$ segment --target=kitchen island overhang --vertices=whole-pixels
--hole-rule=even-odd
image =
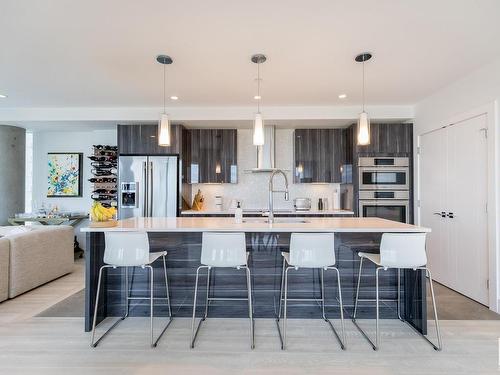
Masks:
[[[173,317],[191,317],[196,269],[200,264],[202,232],[246,232],[247,246],[250,253],[249,265],[252,272],[255,318],[273,318],[277,315],[282,260],[281,251],[288,251],[289,237],[292,232],[334,233],[337,264],[341,274],[345,313],[348,317],[352,312],[357,272],[359,265],[358,251],[377,251],[382,233],[428,233],[431,229],[377,218],[282,218],[272,224],[266,223],[264,218],[250,218],[238,224],[233,218],[197,217],[182,217],[178,218],[132,218],[119,221],[117,226],[109,228],[81,228],[87,235],[85,297],[85,331],[91,330],[99,269],[103,264],[105,232],[135,231],[148,232],[152,251],[168,250],[167,262]],[[425,334],[427,327],[426,304],[426,278],[422,271],[405,270],[401,279],[402,317],[419,331]],[[120,269],[109,269],[105,274],[102,284],[98,314],[98,322],[109,316],[121,316],[125,307],[125,293],[124,272]],[[231,269],[217,270],[211,289],[218,296],[239,296],[247,291],[241,274]],[[320,272],[303,268],[289,281],[297,297],[318,297]],[[245,317],[246,305],[235,302],[210,305],[209,316],[222,317]],[[382,271],[381,286],[381,298],[394,299],[397,294],[397,270]],[[146,271],[138,269],[133,271],[129,287],[135,295],[148,296],[148,277]],[[317,305],[296,305],[290,304],[290,318],[321,318]],[[328,313],[333,317],[339,315],[336,293],[336,284],[333,278],[325,284]],[[363,274],[362,284],[365,298],[374,298],[375,278],[374,270],[367,267]],[[397,309],[393,303],[382,303],[381,318],[397,318]],[[375,318],[375,309],[373,303],[358,306],[358,317]],[[130,307],[130,316],[147,316],[149,312],[148,304],[138,304]],[[166,305],[158,302],[155,308],[155,316],[167,316]],[[155,272],[155,296],[165,292],[161,290],[160,272]],[[205,302],[200,300],[199,307]]]

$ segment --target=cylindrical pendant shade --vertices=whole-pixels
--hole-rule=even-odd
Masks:
[[[357,145],[366,145],[370,144],[370,121],[367,113],[363,111],[359,116],[358,123]]]
[[[260,146],[264,145],[264,125],[261,113],[256,113],[254,122],[253,135],[253,145],[258,146]]]
[[[159,146],[170,146],[171,142],[171,136],[170,131],[171,133],[169,118],[167,114],[162,114],[159,122],[158,129],[158,142]]]

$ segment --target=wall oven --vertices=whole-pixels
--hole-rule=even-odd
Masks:
[[[359,216],[364,217],[377,217],[404,223],[409,223],[409,191],[392,191],[384,190],[382,191],[359,191]]]
[[[409,159],[406,157],[360,157],[358,163],[359,171],[359,190],[409,190]]]

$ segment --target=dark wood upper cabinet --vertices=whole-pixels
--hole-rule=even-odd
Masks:
[[[171,145],[166,147],[158,145],[158,126],[155,124],[145,124],[143,125],[118,125],[118,150],[120,155],[170,155],[181,154],[182,148],[182,137],[184,129],[183,125],[171,125]]]
[[[370,129],[370,144],[365,146],[360,146],[356,144],[356,139],[354,139],[357,154],[363,156],[363,155],[370,156],[384,155],[387,156],[409,156],[413,151],[413,128],[412,124],[381,124],[371,124]],[[357,125],[354,125],[354,134],[357,134]]]
[[[190,148],[191,152],[187,175],[187,181],[190,183],[237,183],[237,129],[189,129],[191,143]]]
[[[344,181],[348,178],[346,174],[349,169],[346,165],[350,164],[352,169],[352,149],[351,145],[352,133],[349,135],[350,129],[296,129],[294,135],[294,152],[295,156],[294,173],[294,183],[340,183]]]

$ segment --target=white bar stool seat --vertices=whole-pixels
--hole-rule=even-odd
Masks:
[[[250,335],[251,349],[254,349],[254,326],[252,302],[251,279],[250,269],[248,267],[247,260],[249,254],[246,249],[246,242],[245,233],[221,232],[204,232],[202,236],[201,263],[202,265],[197,268],[193,306],[191,341],[191,348],[194,348],[195,342],[202,323],[207,318],[210,301],[219,300],[247,300],[250,323]],[[237,270],[244,269],[246,273],[247,298],[237,298],[229,297],[225,298],[209,297],[210,287],[210,277],[212,268],[236,268]],[[196,308],[198,291],[199,271],[204,268],[207,268],[207,279],[205,311],[204,315],[199,322],[195,331]]]
[[[375,264],[380,266],[381,264],[380,254],[368,253],[363,252],[359,252],[358,255],[359,257],[364,258],[365,258],[371,261]]]
[[[345,350],[345,328],[343,312],[343,305],[341,288],[340,273],[336,265],[334,237],[334,233],[291,233],[289,253],[282,251],[283,262],[279,310],[276,321],[282,349],[286,349],[287,329],[288,285],[288,272],[291,270],[297,270],[301,268],[320,269],[321,275],[321,291],[322,317],[328,323],[337,339],[342,349]],[[324,275],[324,270],[333,270],[337,273],[338,289],[338,297],[340,308],[342,339],[338,334],[330,320],[326,317],[325,310]],[[282,302],[284,302],[283,321],[283,326],[281,331],[279,321],[281,319],[282,307]],[[317,301],[317,299],[310,299],[303,298],[299,299],[289,299],[293,301]]]
[[[105,248],[103,262],[106,264],[100,268],[99,273],[95,304],[91,340],[91,346],[96,347],[101,340],[121,321],[128,317],[129,313],[129,300],[142,300],[146,299],[150,300],[150,331],[151,347],[156,347],[158,342],[170,324],[172,320],[166,263],[166,259],[167,251],[155,252],[150,252],[149,240],[147,233],[141,232],[105,232]],[[98,306],[102,276],[104,269],[109,268],[118,268],[121,267],[125,268],[125,274],[126,310],[124,316],[118,320],[95,342],[95,336]],[[150,273],[150,297],[130,297],[129,292],[128,267],[140,267],[143,269],[148,268]],[[168,304],[169,318],[168,322],[156,340],[154,340],[153,329],[153,304],[155,299],[165,299]],[[166,297],[162,298],[156,298],[153,296],[154,284],[154,275],[152,263],[160,258],[163,258],[163,264],[166,292]]]
[[[400,309],[400,269],[425,270],[429,281],[435,320],[437,337],[438,342],[437,346],[429,340],[426,336],[415,330],[413,326],[407,324],[412,328],[426,340],[435,350],[440,351],[442,347],[438,316],[433,287],[433,283],[430,270],[426,267],[427,259],[425,248],[426,237],[426,233],[384,233],[382,235],[379,254],[359,252],[360,262],[354,310],[352,317],[352,321],[365,338],[371,345],[374,350],[378,350],[380,343],[379,316],[379,271],[392,268],[398,269],[398,314],[400,320],[407,322],[401,318]],[[363,301],[359,296],[360,285],[363,262],[365,258],[377,266],[375,271],[376,281],[376,340],[374,344],[368,336],[361,328],[356,320],[356,314],[359,301]]]

